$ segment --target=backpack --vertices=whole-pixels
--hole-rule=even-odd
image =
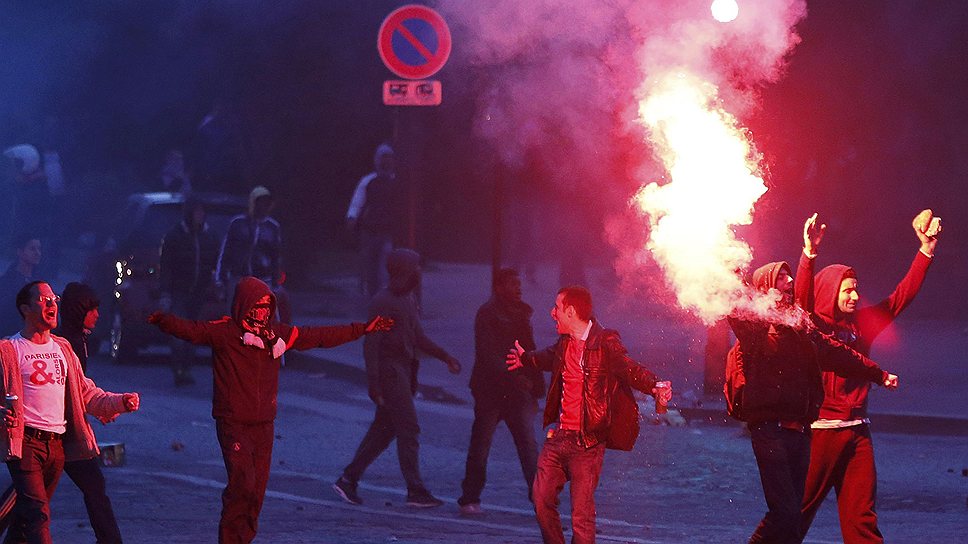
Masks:
[[[746,378],[739,341],[730,348],[727,355],[726,364],[724,390],[724,395],[726,402],[726,411],[729,416],[740,421],[746,421],[746,415],[743,411],[743,396],[746,384]]]

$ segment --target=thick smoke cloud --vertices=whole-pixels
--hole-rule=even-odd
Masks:
[[[538,153],[551,168],[555,188],[591,196],[584,205],[606,204],[605,194],[619,194],[621,202],[628,203],[638,188],[665,175],[652,134],[640,121],[639,106],[670,72],[678,70],[705,81],[715,89],[712,105],[729,112],[740,120],[755,108],[759,89],[782,76],[785,58],[799,40],[793,26],[807,14],[804,0],[769,0],[740,3],[740,16],[730,24],[719,23],[710,16],[709,1],[584,0],[564,3],[553,0],[473,2],[443,0],[438,7],[463,37],[459,61],[485,71],[489,91],[481,94],[475,124],[478,136],[493,147],[507,166],[520,167],[529,152]],[[619,252],[615,267],[627,287],[640,288],[654,282],[655,265],[645,250],[648,224],[627,209],[610,210],[603,235]]]

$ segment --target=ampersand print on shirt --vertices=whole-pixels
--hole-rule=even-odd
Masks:
[[[65,363],[60,357],[59,352],[38,353],[31,353],[25,354],[24,358],[31,366],[33,370],[29,377],[31,383],[38,386],[53,384],[61,386],[66,383]]]

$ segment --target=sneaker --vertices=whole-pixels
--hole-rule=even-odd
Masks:
[[[357,493],[357,484],[348,480],[341,476],[332,486],[332,489],[347,503],[355,505],[361,505],[363,502]]]
[[[408,493],[406,504],[408,506],[418,508],[431,508],[440,506],[444,504],[441,500],[433,496],[427,491],[416,493]]]
[[[484,513],[481,506],[480,502],[474,502],[476,503],[471,503],[460,505],[460,514],[468,516],[478,516]]]

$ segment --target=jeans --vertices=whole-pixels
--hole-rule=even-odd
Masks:
[[[602,443],[587,449],[580,443],[578,431],[558,431],[546,441],[538,459],[536,475],[533,488],[535,513],[545,544],[565,544],[558,506],[558,497],[566,482],[570,481],[570,491],[572,510],[572,544],[591,544],[595,542],[595,507],[594,494],[599,481],[606,444]]]
[[[274,423],[270,421],[259,423],[239,423],[217,418],[216,429],[227,474],[227,483],[222,495],[223,506],[220,519],[218,540],[220,544],[250,543],[256,536],[259,517],[269,476],[274,435]]]
[[[395,439],[400,467],[410,495],[427,493],[421,477],[419,467],[419,443],[418,438],[420,431],[409,379],[399,374],[385,380],[381,380],[384,404],[376,408],[375,418],[361,442],[351,462],[343,471],[343,478],[353,483],[358,482],[366,469]]]
[[[474,419],[466,463],[465,475],[462,485],[463,494],[457,502],[461,505],[478,503],[486,481],[487,460],[496,428],[502,420],[506,423],[514,441],[530,498],[536,471],[537,457],[537,446],[534,433],[534,421],[537,410],[537,401],[525,391],[512,391],[504,399],[476,399],[474,410]]]
[[[110,500],[106,493],[106,482],[97,458],[65,462],[64,471],[82,493],[88,516],[98,544],[122,544],[122,539]]]
[[[24,435],[21,459],[8,460],[7,464],[17,496],[12,521],[3,544],[25,543],[34,544],[51,544],[51,539],[49,530],[50,518],[49,501],[56,487],[64,465],[64,452],[61,440],[44,441]]]
[[[845,544],[881,544],[884,540],[877,524],[876,503],[876,469],[869,425],[863,424],[839,429],[814,429],[810,464],[802,508],[802,534],[805,536],[818,510],[832,487],[836,491],[842,537]]]
[[[768,510],[749,540],[750,544],[799,544],[800,509],[810,456],[810,438],[809,429],[805,432],[782,428],[777,421],[749,424],[752,447],[757,462],[762,486]]]

